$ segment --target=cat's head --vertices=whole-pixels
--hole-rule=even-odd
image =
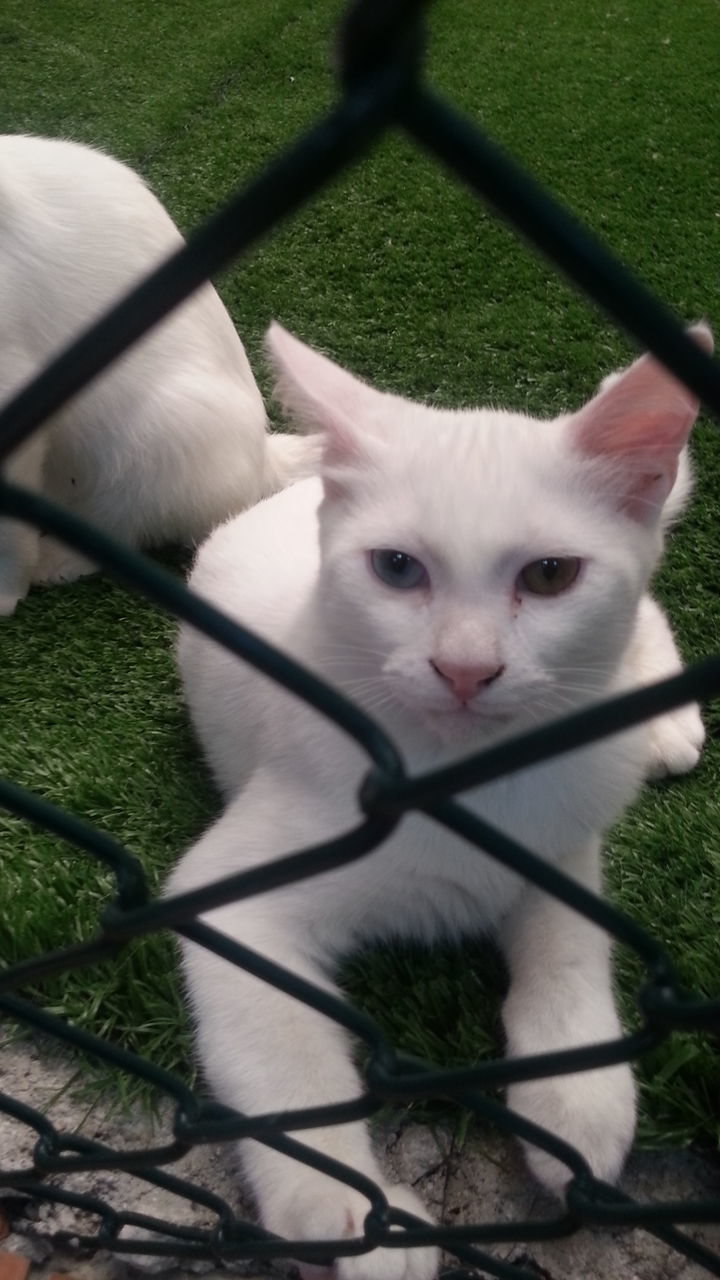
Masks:
[[[606,688],[628,645],[640,599],[661,553],[664,519],[678,475],[678,465],[698,408],[696,399],[648,355],[611,380],[580,410],[547,422],[493,409],[444,411],[377,391],[273,324],[266,340],[277,375],[277,396],[291,419],[324,434],[322,472],[325,494],[319,513],[322,560],[320,598],[327,635],[328,676],[342,668],[345,688],[385,721],[384,709],[401,707],[448,742],[515,727],[562,713]],[[710,330],[698,325],[690,333],[706,350],[712,350]]]

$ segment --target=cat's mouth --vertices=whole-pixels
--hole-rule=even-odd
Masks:
[[[507,724],[511,722],[513,717],[510,713],[490,710],[480,706],[476,707],[469,704],[461,704],[456,708],[450,709],[446,714],[455,718],[462,717],[499,724]]]
[[[455,726],[464,729],[479,727],[486,723],[489,727],[502,727],[511,724],[515,717],[511,712],[486,707],[482,704],[458,703],[452,706],[427,709],[425,713],[431,721],[437,721],[448,728]]]

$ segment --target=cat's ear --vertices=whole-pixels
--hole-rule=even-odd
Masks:
[[[360,462],[366,456],[368,419],[371,424],[383,395],[292,335],[274,321],[266,334],[265,346],[275,374],[274,394],[286,415],[304,430],[321,431],[325,437],[323,460],[325,469],[341,468]]]
[[[675,482],[680,454],[685,445],[699,409],[698,399],[691,392],[650,355],[644,355],[622,372],[605,380],[598,394],[570,419],[570,429],[574,445],[582,454],[609,463],[606,473],[620,509],[641,523],[654,523]],[[688,335],[709,354],[713,351],[713,336],[706,325],[700,324],[688,329]]]

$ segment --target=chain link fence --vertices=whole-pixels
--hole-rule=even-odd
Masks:
[[[664,948],[630,919],[470,812],[453,798],[462,791],[575,748],[693,699],[706,700],[720,694],[720,655],[707,658],[678,676],[557,721],[438,771],[408,778],[392,741],[360,710],[313,676],[193,595],[161,568],[34,494],[0,483],[0,512],[35,524],[85,553],[128,587],[204,632],[311,704],[363,747],[369,765],[360,795],[364,819],[346,836],[162,901],[150,898],[142,866],[131,854],[92,826],[1,779],[0,805],[67,840],[113,872],[116,894],[102,913],[95,936],[55,952],[30,957],[0,973],[0,1008],[11,1017],[150,1083],[173,1102],[173,1141],[150,1149],[122,1151],[55,1129],[38,1110],[0,1094],[0,1110],[36,1133],[32,1167],[1,1170],[0,1186],[83,1209],[99,1220],[95,1233],[74,1238],[84,1247],[192,1259],[316,1259],[328,1254],[314,1241],[284,1241],[235,1215],[228,1203],[164,1169],[194,1145],[249,1136],[335,1177],[367,1195],[369,1211],[362,1238],[333,1242],[333,1255],[437,1243],[461,1264],[507,1280],[533,1280],[528,1270],[486,1254],[483,1244],[560,1238],[587,1224],[618,1228],[643,1227],[715,1276],[720,1276],[720,1257],[679,1228],[720,1222],[720,1199],[680,1203],[639,1203],[595,1178],[579,1152],[485,1095],[499,1085],[632,1060],[676,1031],[720,1032],[720,1000],[702,1000],[680,986]],[[200,912],[350,863],[376,848],[406,812],[421,811],[602,927],[616,940],[633,949],[645,968],[645,983],[637,995],[642,1024],[634,1033],[611,1043],[443,1071],[396,1051],[365,1015],[197,921]],[[720,371],[685,334],[674,318],[618,261],[489,139],[422,83],[422,0],[357,0],[344,17],[339,35],[340,102],[169,259],[57,358],[0,411],[0,459],[4,458],[65,402],[200,284],[364,154],[387,129],[400,128],[469,186],[561,269],[642,346],[648,348],[720,417]],[[60,1019],[14,992],[26,984],[114,956],[130,939],[161,929],[172,929],[309,1004],[351,1031],[367,1047],[366,1092],[351,1103],[257,1117],[241,1115],[208,1100],[156,1065]],[[563,1161],[571,1171],[566,1207],[552,1220],[432,1227],[390,1207],[379,1189],[348,1167],[320,1155],[290,1134],[311,1126],[335,1124],[376,1113],[385,1103],[440,1098],[452,1100],[502,1131],[527,1140]],[[71,1190],[59,1176],[89,1170],[120,1170],[207,1207],[216,1218],[212,1230],[181,1226],[138,1213],[118,1212],[99,1198]],[[150,1239],[119,1238],[126,1225],[160,1234]]]

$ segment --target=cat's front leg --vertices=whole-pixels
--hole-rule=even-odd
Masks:
[[[38,556],[39,532],[34,526],[10,519],[0,518],[0,617],[8,617],[13,614],[17,605],[26,595]],[[11,455],[4,467],[4,476],[10,483],[17,484],[34,491],[40,491],[42,484],[42,469],[45,450],[45,435],[37,433]]]
[[[81,553],[52,537],[44,536],[39,539],[38,556],[32,575],[32,581],[34,585],[48,586],[73,582],[81,577],[96,573],[99,566]]]
[[[698,703],[689,703],[648,722],[649,744],[648,777],[657,779],[670,775],[684,774],[692,770],[698,762],[705,737],[705,731]],[[635,629],[627,655],[630,677],[634,685],[645,685],[681,673],[682,663],[669,624],[661,608],[650,596],[646,595],[640,602]]]
[[[184,942],[184,968],[196,1022],[197,1040],[205,1075],[215,1095],[225,1103],[251,1116],[314,1107],[358,1098],[363,1092],[346,1031],[331,1019],[201,947]],[[264,1227],[290,1240],[329,1240],[362,1237],[370,1202],[361,1192],[253,1140],[244,1140],[238,1146],[243,1169],[251,1185]],[[322,924],[334,905],[322,877],[230,905],[202,918],[212,926],[326,991],[336,991],[328,976],[316,922]],[[324,1155],[347,1164],[379,1185],[391,1205],[427,1219],[428,1212],[412,1189],[388,1184],[373,1154],[366,1124],[357,1122],[298,1131],[292,1135]],[[180,892],[229,868],[242,845],[258,830],[243,794],[180,863],[169,887]],[[433,1280],[439,1260],[435,1248],[379,1250],[336,1260],[332,1270],[337,1280]]]
[[[613,999],[609,939],[605,932],[551,897],[529,886],[504,925],[500,939],[510,967],[511,983],[503,1011],[509,1057],[520,1057],[618,1039],[621,1030]],[[576,1147],[598,1177],[611,1182],[617,1180],[632,1141],[635,1124],[635,1090],[630,1066],[621,1065],[514,1084],[508,1090],[508,1106]],[[544,1187],[560,1195],[571,1175],[568,1168],[536,1146],[525,1147],[530,1167]],[[586,887],[599,891],[599,848],[595,842],[563,868]]]

